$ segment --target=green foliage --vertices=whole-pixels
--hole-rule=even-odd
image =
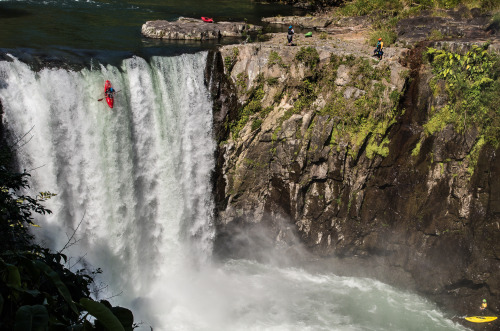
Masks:
[[[372,31],[369,35],[368,40],[368,44],[371,46],[375,47],[377,43],[379,38],[382,38],[383,43],[385,48],[394,44],[397,38],[397,35],[393,28],[387,27],[385,27]]]
[[[264,86],[263,79],[259,78],[260,82],[258,86],[253,89],[249,93],[249,98],[245,105],[240,109],[238,113],[238,117],[236,121],[232,123],[231,128],[233,139],[237,139],[239,136],[240,131],[241,131],[249,120],[252,115],[258,113],[262,110],[262,104],[261,102],[265,95],[263,90]]]
[[[386,136],[379,145],[377,142],[376,137],[377,136],[371,136],[367,145],[366,150],[366,154],[369,159],[372,159],[375,155],[379,155],[383,157],[387,157],[389,153],[389,147],[388,149],[389,140]]]
[[[476,142],[473,147],[470,153],[467,157],[469,164],[468,171],[471,176],[473,175],[477,162],[479,158],[479,154],[482,148],[485,144],[486,142],[483,135]]]
[[[500,60],[498,56],[487,51],[488,44],[481,46],[474,45],[466,54],[460,54],[429,48],[424,55],[432,65],[434,76],[431,82],[431,88],[437,89],[440,85],[438,81],[444,82],[445,89],[440,93],[446,93],[448,97],[448,103],[440,109],[436,109],[431,115],[424,127],[426,134],[430,135],[441,130],[448,125],[452,125],[457,132],[464,132],[469,128],[473,127],[478,130],[479,139],[496,147],[500,146],[500,110],[498,106],[500,102]],[[472,167],[476,162],[473,157],[470,163]]]
[[[346,99],[342,90],[335,90],[326,101],[325,107],[317,112],[321,115],[328,115],[335,121],[329,143],[333,146],[347,145],[350,155],[355,157],[362,151],[361,147],[365,145],[366,156],[371,159],[377,155],[385,157],[390,153],[388,146],[390,142],[386,135],[390,127],[395,121],[399,113],[399,102],[402,95],[401,91],[392,91],[389,95],[389,100],[387,100],[386,86],[384,80],[390,81],[391,68],[385,65],[374,65],[375,61],[368,59],[349,56],[342,59],[332,58],[329,65],[337,68],[340,63],[349,67],[351,80],[347,85],[355,87],[366,93],[355,98]],[[324,87],[329,85],[329,77],[321,75],[318,85]],[[328,74],[328,68],[322,68],[322,73]]]
[[[269,86],[273,86],[278,84],[278,78],[276,77],[271,77],[267,79],[267,83]]]
[[[454,8],[463,2],[460,0],[435,0],[436,5],[441,8],[444,8],[449,9]]]
[[[373,60],[360,57],[353,60],[346,60],[349,66],[353,67],[353,71],[351,75],[354,79],[352,80],[351,85],[363,90],[370,88],[373,81],[380,81],[384,80],[389,81],[390,79],[391,70],[388,65],[384,65],[372,66],[376,62]],[[382,91],[374,91],[377,92],[384,92]]]
[[[278,65],[283,68],[288,68],[288,65],[286,65],[280,55],[275,51],[271,51],[269,55],[268,62],[268,67],[272,67],[274,65]]]
[[[445,37],[440,30],[432,29],[429,38],[431,40],[439,40],[445,38]]]
[[[246,82],[248,78],[248,76],[246,73],[242,72],[238,74],[236,80],[236,86],[240,87],[242,90],[246,90],[247,86],[247,84]]]
[[[125,331],[123,326],[115,315],[103,303],[97,302],[87,298],[81,298],[80,303],[85,309],[87,311],[98,320],[100,324],[104,326],[106,330],[113,331]]]
[[[230,74],[235,64],[236,64],[237,58],[239,54],[239,49],[236,47],[234,47],[232,51],[232,54],[225,57],[224,59],[224,63],[225,69],[227,74]]]
[[[491,26],[497,28],[495,29],[499,29],[500,27],[500,12],[496,12],[492,17],[491,22]]]
[[[429,48],[425,55],[433,67],[434,79],[434,87],[438,85],[435,81],[440,80],[445,82],[445,89],[448,96],[448,104],[442,109],[434,114],[426,128],[427,132],[431,134],[441,129],[448,124],[452,124],[458,132],[464,131],[467,126],[475,126],[486,134],[487,141],[497,145],[500,139],[500,129],[498,105],[500,101],[500,97],[498,91],[500,87],[500,61],[498,56],[487,51],[488,44],[481,46],[474,45],[466,54],[460,54]]]
[[[411,154],[413,157],[417,157],[419,155],[421,147],[421,141],[419,141],[416,145],[414,149],[412,150]]]
[[[301,48],[297,53],[295,57],[295,59],[310,68],[313,69],[318,65],[320,60],[319,57],[318,51],[313,47],[301,47]]]
[[[29,188],[28,183],[29,174],[25,172],[20,173],[10,170],[12,155],[8,149],[0,148],[0,216],[2,220],[0,224],[0,330],[64,330],[68,329],[97,330],[98,320],[94,324],[87,320],[84,307],[77,303],[81,300],[90,297],[90,288],[94,275],[100,273],[100,269],[90,272],[83,270],[73,272],[66,268],[67,257],[60,252],[53,252],[33,242],[33,237],[28,230],[29,226],[36,226],[33,219],[34,214],[45,214],[51,212],[40,204],[55,195],[49,192],[41,192],[35,198],[19,193]]]
[[[254,120],[252,124],[251,130],[254,131],[260,128],[262,124],[263,120],[259,118],[255,120]]]

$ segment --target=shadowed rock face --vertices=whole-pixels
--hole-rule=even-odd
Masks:
[[[295,7],[307,9],[315,9],[317,10],[323,8],[329,8],[335,6],[337,6],[344,2],[343,0],[287,0],[267,0],[263,1],[261,0],[257,0],[260,2],[277,2],[292,5]]]
[[[400,20],[397,25],[398,40],[412,43],[413,42],[425,40],[430,38],[435,40],[440,39],[461,38],[465,40],[483,38],[491,40],[500,38],[497,27],[491,23],[491,15],[483,13],[478,9],[469,10],[465,7],[457,11],[442,11],[443,16],[439,17],[433,16],[429,13],[423,12],[423,16],[412,17]]]
[[[241,22],[228,22],[206,23],[200,19],[186,18],[181,17],[176,21],[172,22],[164,20],[149,21],[143,24],[141,31],[144,36],[149,38],[179,40],[199,40],[218,39],[224,37],[241,37],[246,33],[260,31],[261,27]]]
[[[216,253],[221,256],[261,258],[259,252],[276,246],[291,249],[304,245],[310,254],[321,259],[322,269],[335,264],[337,273],[375,277],[391,284],[416,290],[431,298],[443,307],[464,314],[476,311],[482,297],[489,299],[491,312],[498,315],[500,291],[500,168],[499,151],[485,145],[471,175],[468,157],[478,136],[473,127],[461,135],[450,127],[427,137],[422,130],[431,109],[443,103],[445,96],[433,94],[429,86],[431,75],[430,68],[422,63],[423,45],[409,50],[393,48],[389,59],[371,63],[356,47],[337,43],[336,47],[317,46],[319,62],[314,69],[297,59],[300,48],[266,45],[225,46],[221,51],[221,58],[232,64],[225,71],[232,81],[240,106],[227,112],[232,124],[257,100],[260,108],[252,113],[235,138],[234,132],[221,139],[216,180],[217,219],[218,235],[215,245]],[[386,123],[382,130],[373,127],[365,132],[362,128],[369,124],[368,119],[350,127],[347,119],[365,108],[380,123]],[[309,257],[300,256],[307,265]],[[402,98],[392,98],[400,92]],[[414,153],[417,143],[421,149]]]

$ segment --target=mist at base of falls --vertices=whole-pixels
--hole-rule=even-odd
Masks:
[[[295,267],[286,267],[246,260],[212,261],[211,252],[214,235],[212,187],[210,181],[215,165],[214,157],[215,145],[212,135],[212,106],[204,78],[207,53],[199,53],[172,57],[153,57],[149,61],[136,57],[123,60],[121,66],[101,65],[77,71],[62,69],[43,69],[35,72],[26,64],[12,57],[10,61],[0,61],[0,97],[4,112],[4,124],[10,135],[11,143],[21,139],[16,148],[20,167],[32,174],[32,196],[41,190],[58,194],[46,204],[53,214],[38,218],[41,228],[35,230],[36,237],[56,251],[70,243],[65,253],[72,257],[68,264],[75,270],[80,267],[103,268],[103,273],[97,277],[98,297],[133,310],[136,322],[141,322],[140,330],[211,330],[459,330],[464,329],[445,317],[433,304],[418,296],[367,278],[342,277],[329,273],[314,273]],[[113,110],[98,98],[103,98],[103,85],[108,78],[118,92]]]

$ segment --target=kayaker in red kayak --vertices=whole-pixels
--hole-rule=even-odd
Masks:
[[[109,80],[106,80],[105,85],[105,89],[104,93],[106,98],[106,102],[107,102],[109,107],[112,108],[113,108],[114,100],[114,95],[116,92],[112,86]]]
[[[114,89],[111,85],[109,81],[110,80],[107,80],[105,85],[106,87],[105,93],[106,97],[113,98],[116,91]]]

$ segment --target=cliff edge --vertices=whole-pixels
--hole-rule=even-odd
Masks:
[[[465,59],[480,56],[497,65],[496,44],[488,45],[482,40],[457,40],[415,41],[409,48],[392,46],[385,49],[384,58],[380,61],[373,57],[373,48],[366,44],[366,32],[361,27],[334,32],[313,33],[313,37],[296,36],[295,47],[286,46],[286,34],[273,34],[268,42],[222,47],[212,60],[224,69],[224,75],[212,78],[212,92],[219,105],[216,112],[219,144],[215,189],[218,236],[215,245],[217,254],[222,257],[266,258],[265,249],[279,247],[284,252],[295,252],[295,257],[311,268],[326,268],[337,273],[373,277],[394,285],[418,291],[451,312],[462,315],[477,314],[481,298],[488,299],[492,315],[500,312],[500,168],[497,130],[479,121],[488,121],[462,104],[469,96],[453,99],[453,80],[442,73],[448,68],[459,80],[461,73],[454,67],[438,67],[455,64],[440,62],[442,58]],[[483,81],[483,90],[491,92],[498,85],[498,74]],[[468,66],[463,77],[476,84]],[[497,126],[498,115],[496,111],[488,116]],[[498,101],[498,92],[486,95]],[[483,95],[476,102],[487,102]]]

